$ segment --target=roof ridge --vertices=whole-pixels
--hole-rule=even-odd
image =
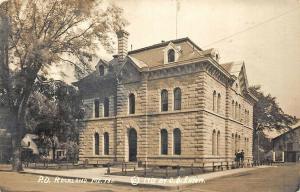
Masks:
[[[175,39],[167,41],[166,41],[159,43],[148,46],[134,50],[128,52],[128,56],[129,54],[133,54],[147,50],[156,48],[160,47],[165,46],[172,42],[173,43],[179,43],[183,41],[188,41],[194,45],[197,49],[202,50],[199,46],[198,46],[192,41],[187,37],[185,37],[183,38]]]

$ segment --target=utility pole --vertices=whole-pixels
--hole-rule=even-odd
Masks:
[[[180,9],[180,0],[176,0],[176,40],[178,36],[178,13]]]

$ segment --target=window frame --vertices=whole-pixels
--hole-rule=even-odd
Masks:
[[[100,116],[100,103],[99,99],[95,99],[94,102],[94,118],[99,118]]]
[[[216,111],[217,113],[221,113],[221,95],[219,92],[217,95],[217,106]]]
[[[168,133],[167,129],[161,129],[160,132],[160,155],[168,155]]]
[[[169,49],[167,53],[168,64],[169,63],[175,62],[175,50],[173,49]]]
[[[109,111],[110,105],[109,107],[110,104],[109,97],[105,97],[103,101],[103,116],[105,117],[109,117],[110,109]]]
[[[98,132],[95,132],[94,135],[94,155],[100,155],[100,136]]]
[[[181,110],[182,100],[182,92],[180,88],[178,87],[176,87],[173,92],[174,100],[174,110]]]
[[[215,129],[212,131],[212,146],[211,144],[212,150],[212,155],[215,156],[216,154],[216,150],[217,150],[216,146],[217,142],[216,144],[217,140],[216,142],[217,133]]]
[[[221,139],[220,131],[217,131],[216,142],[216,155],[219,156],[220,156],[220,137]]]
[[[109,155],[109,133],[108,132],[104,132],[103,137],[103,155]]]
[[[160,109],[161,107],[161,112],[167,112],[168,110],[168,91],[166,89],[162,89],[164,90],[161,90],[161,95],[160,93],[161,101],[161,105]]]
[[[130,93],[128,97],[128,109],[129,107],[128,113],[131,114],[135,114],[136,103],[135,100],[135,94],[131,93]]]
[[[173,154],[176,155],[181,155],[182,151],[182,133],[180,129],[179,128],[175,128],[173,131]]]

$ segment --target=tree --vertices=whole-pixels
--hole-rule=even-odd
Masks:
[[[35,82],[42,81],[41,76],[47,76],[49,67],[54,64],[69,64],[75,67],[76,71],[83,73],[90,70],[90,66],[89,62],[101,44],[104,49],[108,51],[112,51],[112,34],[123,27],[127,24],[126,20],[122,18],[122,10],[114,5],[110,5],[105,8],[101,2],[94,0],[30,0],[26,1],[16,0],[9,0],[1,4],[0,11],[3,17],[8,18],[9,24],[8,42],[9,44],[7,56],[10,58],[10,62],[1,63],[1,79],[8,96],[8,103],[12,116],[13,128],[11,131],[13,135],[12,148],[13,146],[13,170],[18,171],[22,170],[20,142],[26,131],[25,120],[24,115],[27,108],[28,101],[32,93]]]
[[[39,147],[44,148],[41,152],[52,150],[53,157],[53,161],[55,161],[56,148],[61,144],[73,142],[78,143],[79,132],[77,124],[77,120],[83,118],[83,115],[81,98],[78,91],[72,86],[60,81],[49,79],[46,84],[38,82],[35,83],[33,92],[28,103],[25,118],[26,116],[26,124],[27,130],[35,134],[39,135]]]
[[[73,161],[73,162],[77,160],[78,159],[79,151],[79,147],[77,142],[72,141],[68,141],[66,144],[67,151],[66,156],[68,161]]]
[[[282,130],[283,129],[290,129],[292,125],[293,125],[297,122],[297,118],[285,113],[279,105],[277,101],[276,102],[276,97],[274,97],[269,94],[265,95],[261,90],[261,86],[256,85],[256,86],[249,87],[250,90],[259,101],[254,105],[253,114],[253,128],[254,126],[253,135],[253,153],[256,159],[259,160],[259,151],[260,151],[258,143],[259,136],[264,136],[263,130],[270,129]]]

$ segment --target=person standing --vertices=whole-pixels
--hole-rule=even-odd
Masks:
[[[243,168],[244,166],[244,151],[242,150],[240,154],[241,162]]]

